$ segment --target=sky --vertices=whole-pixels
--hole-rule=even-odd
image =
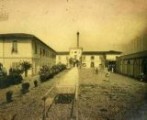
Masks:
[[[7,33],[22,33],[33,34],[44,42],[51,47],[57,51],[66,51],[72,47],[76,47],[76,42],[77,38],[76,33],[79,32],[80,34],[80,45],[84,50],[91,51],[95,50],[99,51],[110,50],[121,50],[120,47],[123,44],[125,44],[139,35],[146,30],[147,26],[147,0],[0,0],[0,34]]]

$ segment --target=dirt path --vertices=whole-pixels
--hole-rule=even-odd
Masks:
[[[142,82],[137,81],[133,79],[119,75],[111,73],[109,79],[106,77],[104,72],[99,72],[99,74],[95,74],[95,71],[92,69],[82,69],[79,71],[80,77],[80,85],[79,106],[79,119],[82,120],[130,120],[126,114],[133,110],[137,110],[144,100],[146,92],[147,84]]]
[[[57,91],[55,100],[52,102],[54,102],[50,108],[48,110],[46,120],[68,120],[72,118],[74,116],[75,118],[75,103],[76,87],[78,87],[78,82],[79,76],[77,67],[73,68],[72,67],[72,71],[71,69],[62,79],[60,79],[59,83],[55,86]]]

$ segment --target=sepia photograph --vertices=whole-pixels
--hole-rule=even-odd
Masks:
[[[0,120],[147,120],[147,0],[0,0]]]

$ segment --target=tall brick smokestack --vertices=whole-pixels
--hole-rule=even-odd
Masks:
[[[79,48],[79,32],[77,32],[77,48]]]

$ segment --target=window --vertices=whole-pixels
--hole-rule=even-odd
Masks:
[[[85,56],[82,56],[82,60],[85,61],[86,57],[85,59]]]
[[[17,41],[15,39],[12,43],[12,53],[17,53],[18,51],[17,45]]]
[[[130,64],[130,60],[129,61],[128,59],[127,64]]]
[[[55,57],[54,53],[52,53],[51,56],[53,59]]]
[[[48,57],[50,57],[50,52],[48,50]]]
[[[94,60],[94,56],[91,56],[91,60]]]
[[[45,53],[45,49],[42,49],[42,54],[44,57]]]
[[[42,55],[42,49],[40,47],[40,55]]]

